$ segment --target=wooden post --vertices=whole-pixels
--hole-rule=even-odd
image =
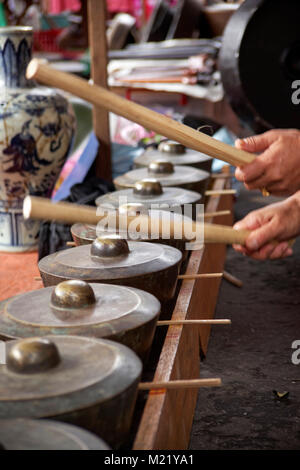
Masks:
[[[91,68],[91,77],[95,83],[107,89],[107,51],[106,28],[106,2],[103,0],[88,0],[88,19],[89,41]],[[96,176],[112,181],[111,150],[110,144],[109,113],[103,108],[93,106],[93,128],[99,142],[99,150],[94,165]]]

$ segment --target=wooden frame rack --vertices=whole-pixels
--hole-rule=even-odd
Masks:
[[[149,392],[138,423],[132,446],[133,450],[182,449],[188,449],[190,435],[198,393],[198,389],[167,390],[153,390]],[[177,379],[186,379],[199,378],[200,366],[200,349],[204,356],[207,350],[210,332],[210,326],[204,325],[196,328],[182,325],[169,326],[160,352],[154,376],[154,381],[167,381]],[[220,284],[221,278],[182,280],[171,318],[175,320],[190,319],[213,318]],[[107,70],[105,31],[106,10],[105,3],[98,0],[88,0],[89,37],[91,56],[91,70],[94,83],[107,88],[106,68]],[[224,267],[226,252],[226,246],[221,244],[208,244],[201,250],[191,252],[186,270],[187,274],[222,272]],[[93,122],[94,131],[101,145],[101,153],[96,160],[96,173],[107,179],[111,179],[111,164],[110,159],[108,114],[105,110],[94,109]],[[232,194],[207,198],[206,212],[212,212],[220,210],[232,209],[233,203]],[[212,189],[221,190],[230,187],[230,180],[221,176],[215,180]],[[232,215],[227,215],[206,221],[226,225],[232,225]]]

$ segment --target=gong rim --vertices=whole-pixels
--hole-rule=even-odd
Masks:
[[[135,195],[132,188],[117,190],[98,197],[95,201],[95,203],[98,207],[102,207],[107,210],[113,208],[117,209],[122,198],[126,199],[127,203],[131,204],[138,203],[142,203],[145,209],[151,209],[152,204],[165,205],[169,207],[165,208],[163,206],[160,210],[167,210],[178,207],[182,207],[185,204],[197,204],[202,200],[202,196],[200,193],[179,187],[169,186],[163,187],[163,194],[158,196],[148,197]]]
[[[3,444],[5,450],[110,450],[110,448],[104,441],[88,431],[73,425],[56,421],[44,420],[38,420],[22,418],[16,418],[14,419],[6,419],[0,420],[0,443]]]
[[[53,417],[87,409],[96,405],[102,405],[115,398],[132,386],[136,387],[141,377],[142,363],[135,353],[127,347],[119,343],[104,339],[99,339],[75,336],[60,336],[50,335],[44,337],[52,342],[57,346],[62,358],[60,369],[52,370],[50,374],[44,372],[33,374],[19,374],[12,372],[4,364],[0,369],[0,383],[5,383],[7,397],[0,396],[0,419],[7,419],[19,417],[40,418]],[[97,350],[97,356],[101,357],[100,351],[112,351],[117,357],[110,372],[98,381],[94,376],[93,381],[80,384],[79,372],[82,380],[82,361],[88,361],[87,354],[92,353],[91,357]],[[90,361],[88,374],[92,377],[96,365],[100,371],[101,365],[94,359]],[[69,372],[73,381],[75,376],[79,388],[71,391]],[[18,341],[13,340],[6,343],[9,351]],[[47,390],[48,385],[51,389],[52,385],[56,387],[51,394],[47,393],[43,394],[43,390]],[[72,367],[71,373],[67,366]],[[14,387],[18,383],[18,390]],[[59,384],[62,389],[58,391]]]
[[[190,166],[201,169],[201,164],[206,168],[202,168],[205,172],[207,165],[212,163],[213,158],[209,156],[204,153],[195,151],[191,149],[185,148],[185,152],[181,154],[168,154],[164,152],[157,149],[148,149],[142,154],[134,158],[133,163],[138,167],[146,167],[155,160],[165,161],[170,162],[174,165],[185,165]]]
[[[115,178],[114,183],[117,188],[123,188],[125,189],[133,186],[138,181],[145,179],[154,179],[161,183],[162,187],[182,187],[200,184],[203,184],[210,179],[210,173],[204,171],[193,167],[184,165],[178,166],[174,165],[174,173],[167,175],[162,175],[158,174],[152,175],[149,173],[147,168],[139,168],[128,172]]]
[[[83,258],[89,256],[90,250],[90,245],[83,245],[51,254],[41,259],[38,264],[39,269],[42,274],[54,275],[62,279],[78,279],[90,282],[113,281],[126,280],[131,278],[142,277],[151,274],[161,272],[180,264],[182,259],[182,253],[176,248],[158,243],[152,243],[140,241],[136,242],[130,241],[128,243],[130,253],[146,253],[147,249],[151,250],[155,253],[155,248],[158,247],[160,251],[156,251],[159,255],[156,259],[150,259],[151,251],[149,255],[149,261],[142,262],[138,265],[117,267],[115,266],[104,269],[100,264],[92,268],[74,268],[74,266],[66,266],[58,260],[66,254],[62,252],[68,251],[68,254],[79,260],[79,255]]]
[[[51,286],[14,296],[0,303],[0,337],[7,339],[13,339],[28,338],[36,336],[63,335],[72,335],[99,338],[108,338],[113,336],[122,335],[138,329],[152,322],[155,323],[160,313],[161,307],[159,300],[148,292],[130,287],[109,284],[90,283],[96,298],[96,303],[84,309],[80,309],[83,313],[70,322],[70,315],[72,315],[72,309],[56,309],[51,306],[51,296],[55,288]],[[101,310],[105,309],[111,315],[114,308],[118,314],[101,319]],[[30,305],[31,310],[28,314],[28,309],[21,311],[22,305]],[[129,309],[120,314],[120,308]],[[123,298],[123,308],[119,299]]]

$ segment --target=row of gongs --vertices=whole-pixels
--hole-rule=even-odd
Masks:
[[[28,429],[20,441],[20,446],[27,447],[25,435],[39,449],[48,442],[61,447],[51,436],[57,430],[57,440],[62,434],[61,444],[72,447],[120,448],[127,440],[143,366],[147,359],[162,309],[174,296],[184,252],[182,241],[176,239],[170,247],[170,240],[144,241],[127,241],[103,229],[98,233],[96,227],[84,227],[78,224],[71,227],[73,239],[78,246],[48,256],[40,260],[39,266],[44,288],[7,299],[0,304],[0,338],[7,341],[7,363],[0,367],[0,417],[2,421],[0,440],[4,448],[10,448],[15,440],[16,429]],[[165,142],[172,149],[163,153],[178,161],[178,166],[164,158],[159,162],[147,164],[156,153],[149,150],[135,166],[149,165],[125,174],[118,186],[122,189],[101,197],[97,202],[97,206],[119,210],[119,197],[126,197],[129,205],[126,210],[147,211],[152,203],[169,206],[198,203],[207,186],[210,174],[202,169],[181,165],[187,160],[198,165],[197,156],[207,165],[211,165],[211,159],[195,152],[190,152],[173,142]],[[107,444],[84,431],[80,427],[106,439]],[[57,427],[46,418],[58,419]],[[36,418],[45,418],[41,424]]]

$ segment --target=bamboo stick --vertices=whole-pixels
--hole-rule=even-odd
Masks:
[[[236,194],[236,190],[232,189],[225,189],[221,190],[209,190],[205,191],[205,196],[217,196],[228,195],[232,195]]]
[[[212,173],[211,176],[212,179],[230,179],[235,177],[233,173]]]
[[[203,279],[215,278],[219,278],[223,276],[223,273],[205,273],[201,274],[183,274],[178,276],[178,279],[186,280]]]
[[[242,287],[243,286],[243,282],[239,279],[226,271],[224,271],[223,275],[224,279],[225,279],[229,282],[238,287]]]
[[[102,219],[107,216],[96,214],[96,209],[92,207],[65,202],[61,202],[53,203],[50,199],[33,196],[26,196],[23,205],[23,213],[25,220],[30,218],[42,220],[54,220],[70,224],[79,223],[97,224]],[[204,224],[204,243],[218,243],[239,244],[244,245],[247,237],[251,232],[247,230],[235,230],[231,227],[214,224]],[[126,221],[127,228],[132,222],[138,218],[142,229],[143,226],[151,227],[151,220],[150,216],[144,215],[133,216],[116,214],[116,221],[117,229],[120,225],[120,221]],[[184,226],[185,240],[192,241],[195,237],[195,233],[203,228],[200,222],[191,221]],[[170,237],[175,238],[176,233],[182,233],[183,221],[176,219],[170,221]],[[158,219],[159,225],[159,235],[162,235],[162,221]],[[149,236],[149,232],[144,232],[139,232],[144,235]]]
[[[230,215],[231,213],[231,211],[229,210],[222,210],[224,211],[220,211],[210,212],[204,213],[204,219],[215,217],[227,215]]]
[[[178,326],[182,325],[186,326],[187,325],[216,325],[231,324],[231,320],[227,319],[190,319],[192,320],[186,319],[182,319],[184,320],[162,320],[157,322],[157,326],[174,326],[178,325]]]
[[[93,85],[86,80],[71,74],[59,71],[52,67],[37,59],[33,59],[28,66],[26,75],[28,79],[34,79],[46,85],[62,89],[83,99],[95,105],[106,109],[109,111],[126,118],[158,133],[181,143],[187,147],[219,159],[235,166],[240,166],[252,162],[256,157],[252,154],[241,150],[223,142],[217,140],[188,126],[182,124],[165,116],[143,106],[122,98],[100,86]]]
[[[167,389],[180,389],[193,388],[208,387],[221,386],[221,379],[217,378],[212,378],[210,379],[198,379],[176,380],[172,380],[165,382],[163,381],[159,382],[142,382],[138,385],[139,390],[144,390]]]

